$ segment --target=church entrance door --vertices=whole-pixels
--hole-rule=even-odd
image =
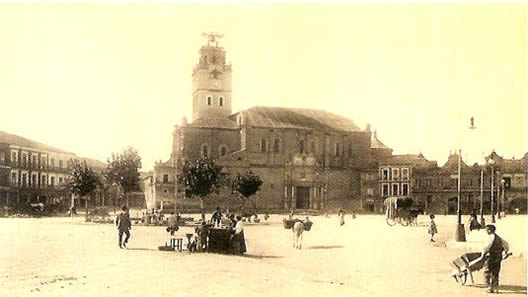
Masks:
[[[308,209],[309,207],[310,193],[310,188],[308,187],[296,187],[296,208],[299,209]]]

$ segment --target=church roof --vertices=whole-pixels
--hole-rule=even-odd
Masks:
[[[390,148],[381,142],[377,137],[375,131],[374,133],[371,142],[371,148],[376,149],[390,149]]]
[[[2,131],[0,131],[0,143],[5,143],[22,147],[38,150],[53,152],[66,153],[70,153],[51,146],[19,136]]]
[[[358,132],[362,130],[350,119],[328,112],[320,110],[296,108],[270,107],[264,107],[258,106],[240,112],[244,117],[243,121],[247,124],[254,127],[284,128],[307,129],[312,129],[331,132]]]
[[[237,129],[238,127],[235,121],[231,120],[227,118],[199,118],[194,121],[187,126],[193,127],[206,128],[214,128],[233,129]]]

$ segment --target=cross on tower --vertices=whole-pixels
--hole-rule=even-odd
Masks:
[[[210,43],[215,43],[216,47],[218,47],[219,41],[219,39],[223,37],[225,35],[215,32],[209,32],[207,33],[202,33],[202,37],[206,38],[207,40],[207,45],[209,46],[212,44]]]

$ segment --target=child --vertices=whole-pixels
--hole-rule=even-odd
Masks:
[[[432,214],[431,213],[430,218],[431,219],[430,224],[428,230],[428,232],[431,236],[430,242],[435,242],[434,237],[435,234],[438,233],[436,225],[434,221],[435,216]]]

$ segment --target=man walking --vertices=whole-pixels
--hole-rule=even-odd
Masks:
[[[122,248],[126,247],[126,245],[130,237],[131,222],[128,208],[125,206],[123,206],[121,211],[116,218],[116,225],[118,229],[119,235],[119,247]],[[122,240],[123,234],[127,235],[126,236],[123,242]]]
[[[489,287],[487,291],[489,293],[498,293],[499,275],[501,267],[501,261],[504,259],[502,254],[504,251],[507,255],[509,248],[509,244],[503,239],[496,234],[495,235],[496,227],[493,225],[486,225],[486,230],[489,236],[489,240],[487,244],[484,248],[481,257],[485,257],[484,268],[484,274],[486,282]]]

